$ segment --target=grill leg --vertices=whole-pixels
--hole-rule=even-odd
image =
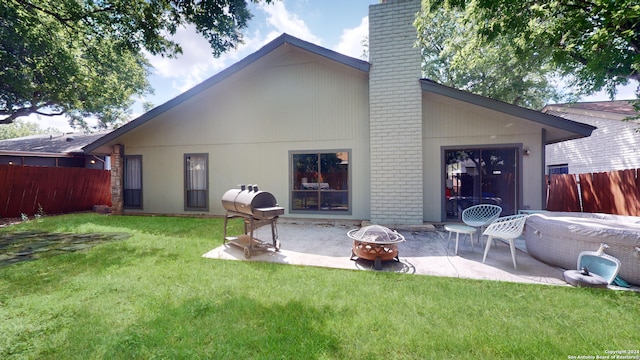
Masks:
[[[223,239],[223,245],[227,243],[227,232],[228,216],[228,212],[226,212],[225,215],[224,222]]]
[[[254,238],[253,239],[254,229],[254,221],[253,217],[251,217],[250,222],[250,231],[249,238],[248,253],[250,258],[252,253],[253,248]],[[247,254],[247,249],[245,249],[245,258]]]
[[[272,238],[273,246],[277,252],[280,248],[279,240],[278,242],[277,226],[276,228],[277,217],[276,217],[271,220],[271,224]]]

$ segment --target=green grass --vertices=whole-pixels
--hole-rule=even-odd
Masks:
[[[607,350],[638,350],[639,344],[640,295],[632,292],[481,281],[380,272],[315,268],[268,263],[204,259],[202,254],[222,244],[222,219],[115,216],[77,214],[51,217],[0,229],[0,233],[33,229],[55,232],[130,232],[132,238],[99,245],[88,250],[55,256],[0,268],[0,359],[408,359],[501,359],[505,358],[566,359],[570,356],[603,356]]]

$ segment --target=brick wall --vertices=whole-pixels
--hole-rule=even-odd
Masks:
[[[423,171],[422,148],[422,98],[419,80],[421,76],[421,56],[419,48],[414,46],[416,39],[416,28],[412,25],[421,5],[419,0],[390,0],[369,7],[369,54],[371,66],[369,83],[370,89],[370,142],[371,222],[390,225],[397,224],[421,224],[423,220]]]
[[[122,214],[123,212],[123,164],[123,146],[118,144],[113,146],[113,152],[111,155],[111,183],[112,205],[112,212],[116,214]]]

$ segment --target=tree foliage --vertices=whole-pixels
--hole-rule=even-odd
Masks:
[[[479,24],[464,11],[456,9],[438,8],[431,9],[427,7],[417,18],[415,24],[418,31],[418,44],[421,48],[423,57],[423,70],[424,76],[445,85],[521,106],[538,109],[550,100],[559,100],[562,96],[550,81],[555,73],[548,60],[541,57],[531,48],[510,34],[497,36],[492,43],[486,44],[473,35],[479,28]]]
[[[550,61],[566,76],[570,77],[576,90],[581,93],[587,94],[605,89],[613,98],[617,85],[625,85],[632,81],[640,81],[640,3],[636,0],[588,0],[582,1],[566,0],[425,0],[428,9],[447,8],[465,9],[467,19],[479,25],[474,34],[474,38],[488,44],[499,42],[506,36],[535,50],[537,55]],[[515,53],[518,59],[523,60],[530,54],[524,53]]]
[[[133,96],[142,95],[151,91],[147,78],[149,65],[142,51],[173,58],[182,52],[180,45],[171,39],[179,27],[191,25],[210,42],[213,56],[218,56],[242,41],[242,31],[251,17],[246,0],[8,0],[0,2],[0,117],[0,123],[8,124],[20,117],[35,113],[48,116],[67,114],[74,126],[85,126],[84,117],[98,117],[103,128],[126,117]]]
[[[52,133],[54,129],[49,129],[43,130],[37,123],[29,121],[23,121],[22,119],[18,119],[12,123],[4,126],[0,126],[0,140],[10,139],[40,134]]]

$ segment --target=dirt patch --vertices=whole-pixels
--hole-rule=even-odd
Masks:
[[[22,219],[17,217],[15,218],[0,218],[0,227],[3,227],[20,223],[22,220]]]
[[[37,231],[22,231],[0,235],[0,267],[24,261],[30,261],[45,257],[55,256],[60,254],[88,249],[98,244],[129,238],[131,235],[127,233],[95,233],[83,234],[61,233],[52,233]]]

